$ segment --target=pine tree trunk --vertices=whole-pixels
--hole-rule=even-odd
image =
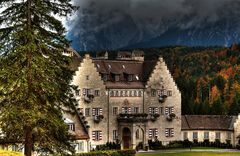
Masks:
[[[31,156],[32,155],[33,141],[32,128],[30,127],[26,127],[25,130],[25,147],[24,152],[25,156]]]
[[[29,126],[28,125],[25,129],[25,150],[24,152],[25,156],[32,156],[33,143],[33,139],[32,128]],[[30,50],[27,55],[28,60],[28,64],[27,67],[29,70],[27,78],[28,82],[28,95],[29,93],[29,96],[32,91],[32,77],[31,68],[32,55]],[[31,10],[32,0],[27,0],[27,28],[28,32],[32,32],[31,29]],[[30,41],[31,43],[31,39],[27,38],[27,45]],[[28,107],[27,109],[29,109]]]

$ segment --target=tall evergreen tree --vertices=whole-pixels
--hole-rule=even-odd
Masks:
[[[0,0],[0,6],[3,10],[0,15],[0,112],[0,127],[6,139],[24,143],[25,150],[25,156],[31,156],[32,149],[47,152],[64,152],[73,151],[69,141],[69,136],[66,125],[64,123],[62,115],[62,107],[73,107],[74,101],[69,84],[71,79],[72,73],[68,68],[69,58],[61,54],[69,46],[69,42],[65,39],[64,32],[65,30],[60,21],[55,18],[55,15],[62,16],[66,16],[72,12],[74,8],[69,0]]]

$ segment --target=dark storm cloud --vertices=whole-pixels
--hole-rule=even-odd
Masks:
[[[75,0],[74,4],[81,7],[76,14],[68,24],[69,26],[69,31],[73,37],[80,36],[82,46],[88,43],[82,41],[92,41],[96,40],[96,33],[101,32],[108,33],[112,33],[112,28],[107,32],[108,28],[124,23],[122,29],[127,29],[127,27],[134,24],[136,30],[135,35],[137,39],[131,42],[137,42],[160,35],[171,27],[177,27],[181,29],[185,29],[203,27],[209,23],[214,23],[220,20],[223,15],[231,16],[231,14],[236,14],[240,15],[240,0]],[[110,35],[108,40],[114,40],[112,35]],[[124,46],[127,42],[118,46]],[[124,21],[125,21],[131,24],[125,24]]]

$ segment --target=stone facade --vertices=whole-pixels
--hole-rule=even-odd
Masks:
[[[118,60],[94,59],[89,56],[91,55],[86,55],[79,64],[72,82],[72,84],[77,86],[76,98],[78,101],[78,110],[85,118],[88,129],[88,133],[90,138],[89,142],[90,148],[94,148],[98,145],[103,144],[107,142],[120,141],[122,148],[134,148],[141,143],[145,146],[147,146],[150,139],[157,139],[166,144],[170,141],[179,140],[181,139],[181,94],[176,85],[165,63],[161,57],[156,61],[148,62],[144,61],[143,53],[139,52],[135,52],[133,56],[124,54],[118,56]],[[127,59],[123,57],[127,55]]]

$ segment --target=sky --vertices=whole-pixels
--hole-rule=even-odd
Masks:
[[[79,6],[79,10],[75,14],[66,24],[68,32],[68,38],[73,41],[72,46],[79,50],[94,50],[115,49],[127,47],[134,45],[142,46],[146,43],[150,45],[153,43],[157,46],[160,46],[167,41],[171,44],[185,44],[194,45],[198,43],[207,44],[212,44],[217,43],[225,45],[230,44],[234,41],[239,41],[238,31],[240,32],[239,28],[240,4],[240,0],[73,0],[74,5]],[[191,37],[194,42],[190,42],[181,41],[189,37]],[[204,36],[211,36],[205,40]],[[173,32],[177,34],[182,33],[181,35],[174,35]],[[199,37],[200,34],[204,34],[203,37]],[[210,42],[210,40],[216,40],[216,42]],[[219,26],[219,30],[215,28]],[[223,40],[221,42],[217,40]]]

